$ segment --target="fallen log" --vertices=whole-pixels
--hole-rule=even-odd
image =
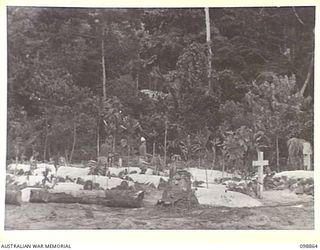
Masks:
[[[107,191],[99,190],[74,190],[69,192],[67,191],[60,192],[56,190],[49,190],[42,189],[38,190],[31,190],[30,197],[30,202],[37,203],[69,203],[92,204],[96,204],[111,207],[137,208],[142,206],[142,201],[144,197],[144,192],[139,190],[139,192],[128,190],[105,190]]]
[[[103,205],[111,207],[121,207],[134,208],[141,207],[142,205],[142,201],[144,197],[144,191],[140,191],[136,192],[137,191],[117,190],[107,190],[105,193],[105,198],[107,198],[103,201]]]
[[[20,205],[21,199],[21,192],[20,190],[8,189],[6,191],[5,202],[6,204],[19,205]]]
[[[43,189],[32,189],[34,190],[30,190],[30,193],[29,202],[36,203],[44,203],[48,201],[48,194],[50,193]]]

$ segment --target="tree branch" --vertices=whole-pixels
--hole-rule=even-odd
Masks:
[[[293,12],[295,15],[298,21],[303,25],[305,25],[305,24],[301,19],[296,11],[295,7],[292,7]]]
[[[310,64],[309,64],[307,76],[305,80],[302,88],[300,92],[301,95],[303,96],[308,83],[310,80],[311,75],[313,67],[313,54],[311,57]]]
[[[260,16],[261,15],[264,9],[264,7],[262,7],[259,12]]]

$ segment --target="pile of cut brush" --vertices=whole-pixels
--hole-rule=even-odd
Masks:
[[[277,173],[273,172],[264,176],[263,187],[264,185],[264,190],[281,190],[288,189],[298,195],[306,194],[314,196],[314,180],[312,171],[306,171],[301,170],[297,171],[289,171]],[[252,176],[254,177],[241,179],[235,178],[225,178],[220,180],[222,184],[226,185],[228,190],[243,193],[253,197],[257,197],[257,185],[258,183],[257,176]]]
[[[264,179],[264,187],[265,189],[280,190],[288,189],[298,195],[305,194],[314,196],[314,178],[311,176],[294,175],[286,174],[287,172],[283,172],[281,173],[269,175],[266,175]],[[289,174],[291,172],[289,171],[288,171]]]
[[[250,196],[255,198],[256,196],[257,198],[257,186],[258,182],[256,178],[251,178],[253,179],[235,180],[227,180],[222,182],[222,184],[226,185],[227,189],[227,190],[232,191],[239,192]]]

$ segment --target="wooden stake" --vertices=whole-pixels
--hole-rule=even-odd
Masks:
[[[265,160],[263,160],[263,152],[259,151],[258,151],[258,159],[257,161],[253,161],[253,166],[257,166],[258,168],[258,182],[257,189],[258,187],[257,193],[258,191],[258,197],[261,198],[262,198],[263,194],[263,167],[268,165],[269,163],[269,161]]]
[[[277,171],[280,172],[279,156],[279,139],[277,135],[276,140],[276,159]]]
[[[207,190],[209,188],[208,185],[208,180],[207,167],[205,166],[206,182]]]
[[[45,123],[46,128],[46,132],[44,146],[44,152],[43,159],[45,162],[46,158],[46,151],[47,147],[48,133],[48,126],[47,119]]]
[[[72,150],[71,150],[69,162],[71,163],[72,161],[73,156],[76,143],[76,123],[74,120],[73,126],[74,124],[73,129],[73,139]]]
[[[155,169],[156,173],[158,169],[157,168],[157,163],[155,157],[155,141],[153,144],[153,149],[152,158],[151,162],[154,164],[155,163],[156,167],[155,165]]]
[[[112,159],[111,166],[114,167],[115,155],[115,138],[116,140],[115,136],[116,137],[114,133],[112,144],[113,158]]]
[[[165,129],[164,144],[164,164],[166,168],[167,149],[167,118],[165,118]]]
[[[224,177],[225,167],[225,159],[223,154],[222,168],[222,179]]]

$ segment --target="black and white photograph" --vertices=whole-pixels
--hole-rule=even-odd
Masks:
[[[4,221],[4,231],[23,230],[302,230],[315,230],[314,185],[314,118],[315,6],[198,7],[164,8],[127,8],[23,6],[6,6],[7,74],[6,155]]]

